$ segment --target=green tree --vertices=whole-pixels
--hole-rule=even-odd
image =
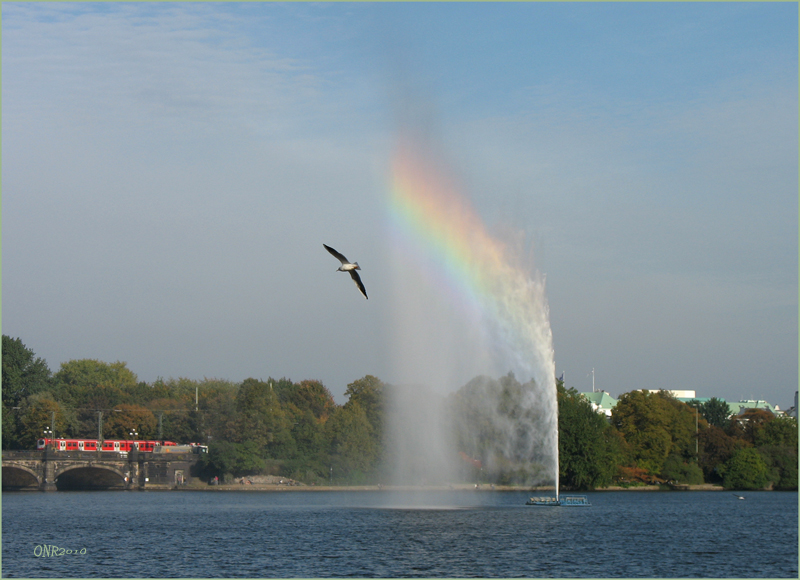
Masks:
[[[767,465],[770,479],[773,483],[775,489],[784,490],[796,490],[798,486],[798,428],[796,419],[789,417],[777,417],[763,424],[761,429],[754,432],[754,439],[758,450]]]
[[[685,461],[679,454],[671,454],[666,460],[661,472],[662,478],[668,481],[673,481],[684,484],[696,485],[704,483],[704,477],[702,469],[694,462]]]
[[[761,424],[761,428],[753,431],[753,443],[757,446],[786,446],[796,449],[798,445],[798,426],[797,419],[785,416],[767,420]]]
[[[496,462],[494,457],[505,444],[505,436],[496,418],[496,410],[501,389],[499,382],[485,376],[480,376],[473,379],[449,397],[448,404],[451,416],[450,421],[455,430],[455,438],[458,449],[467,458],[462,466],[467,471],[464,475],[471,479],[468,475],[472,472],[474,460],[480,458],[493,467]],[[497,474],[491,474],[490,477],[495,478]]]
[[[746,448],[738,451],[725,463],[723,477],[723,486],[727,489],[756,490],[765,488],[768,483],[768,468],[761,456],[755,448]]]
[[[157,420],[150,410],[139,405],[121,404],[108,417],[104,422],[103,439],[132,439],[131,432],[139,433],[135,439],[153,439],[156,435]]]
[[[469,479],[478,467],[476,461],[480,461],[481,477],[486,481],[505,484],[527,484],[537,481],[553,480],[550,466],[553,450],[541,442],[545,436],[540,430],[545,425],[549,425],[553,417],[548,416],[549,411],[539,404],[531,404],[536,398],[537,385],[533,380],[523,384],[518,382],[512,372],[496,380],[485,376],[476,377],[447,399],[448,420],[453,430],[453,439],[463,460],[460,464],[462,478]]]
[[[703,417],[709,424],[722,429],[726,427],[729,422],[730,410],[727,403],[723,400],[714,397],[699,405],[699,410]]]
[[[80,359],[62,363],[60,369],[53,377],[56,388],[54,395],[72,408],[108,409],[118,404],[130,402],[127,393],[135,389],[137,384],[137,376],[129,370],[124,362],[107,363],[93,359]]]
[[[216,476],[220,477],[228,483],[232,477],[257,474],[262,473],[266,465],[257,445],[251,441],[236,443],[224,441],[213,441],[209,446],[209,452],[201,456],[200,463],[202,472],[207,476],[211,477]]]
[[[370,426],[370,431],[373,437],[379,438],[383,431],[384,424],[385,396],[386,385],[379,379],[371,375],[368,375],[349,384],[344,394],[349,398],[344,407],[358,405],[362,409]]]
[[[250,412],[265,413],[269,411],[271,405],[276,404],[277,400],[271,383],[251,378],[247,378],[240,386],[236,398],[237,409],[241,412]]]
[[[798,456],[796,447],[782,446],[764,446],[757,449],[767,467],[768,473],[768,478],[772,483],[774,489],[785,491],[798,490]]]
[[[667,458],[671,453],[677,453],[685,459],[693,458],[695,454],[696,420],[696,411],[667,392],[633,391],[622,395],[612,413],[612,423],[624,437],[629,446],[632,461],[639,467],[655,475],[660,473]],[[706,423],[703,419],[699,426],[705,427]]]
[[[770,423],[774,420],[774,415],[768,411],[761,409],[746,409],[738,416],[738,421],[741,425],[742,429],[741,433],[741,437],[751,445],[758,445],[762,430]]]
[[[263,452],[263,456],[277,459],[291,457],[296,453],[294,441],[291,435],[292,422],[281,407],[271,383],[249,378],[242,383],[236,396],[236,406],[238,414],[236,441],[241,442],[251,441]]]
[[[330,442],[330,456],[335,477],[346,480],[353,482],[363,482],[373,469],[377,458],[377,449],[372,434],[372,427],[367,417],[367,413],[356,400],[349,404],[337,409],[326,423],[327,438]]]
[[[610,485],[622,458],[617,439],[612,433],[613,429],[603,416],[593,410],[588,400],[573,389],[565,390],[560,381],[557,385],[558,395],[559,448],[560,480],[563,486],[581,489],[590,489]]]
[[[314,380],[306,380],[283,390],[280,398],[283,405],[293,410],[295,414],[302,416],[308,411],[321,423],[324,423],[336,407],[333,397],[330,392],[321,382]]]
[[[735,452],[746,447],[747,443],[740,439],[729,435],[719,427],[712,425],[699,432],[699,441],[700,451],[698,459],[698,463],[703,472],[705,481],[710,482],[722,482],[722,466],[733,456]]]
[[[659,473],[672,448],[672,439],[669,432],[670,408],[657,394],[644,391],[634,391],[621,395],[612,413],[612,424],[623,436],[630,447],[630,451],[633,461],[641,468],[653,474]]]
[[[44,359],[35,357],[34,352],[26,347],[19,338],[14,339],[2,334],[2,403],[10,408],[19,406],[23,399],[33,394],[47,390],[50,386],[51,373]]]
[[[44,437],[44,430],[54,429],[53,438],[63,438],[67,433],[72,420],[64,406],[53,399],[49,393],[39,393],[29,397],[21,410],[19,442],[22,449],[35,449],[37,440]]]
[[[201,443],[206,439],[198,438],[196,420],[191,420],[195,414],[193,409],[186,409],[183,401],[167,398],[160,398],[149,401],[146,406],[151,412],[155,421],[154,438],[182,443],[196,442]],[[161,432],[159,437],[158,424],[160,418]]]
[[[19,448],[18,435],[18,423],[16,414],[14,409],[6,406],[5,402],[2,402],[2,449],[15,449]]]

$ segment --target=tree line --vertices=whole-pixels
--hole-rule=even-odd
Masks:
[[[387,401],[394,387],[369,374],[347,385],[347,402],[339,405],[319,380],[247,379],[239,383],[223,380],[159,379],[151,383],[141,382],[124,362],[108,363],[91,359],[70,360],[54,373],[20,340],[2,336],[2,449],[33,449],[45,430],[52,429],[57,437],[123,439],[133,437],[208,444],[209,452],[200,463],[203,477],[217,476],[225,482],[244,475],[275,474],[310,484],[361,484],[382,482],[389,452],[385,435]],[[726,402],[714,398],[704,404],[684,404],[665,392],[634,391],[621,395],[610,420],[594,411],[585,397],[557,382],[560,478],[562,489],[584,489],[666,482],[686,484],[717,483],[732,489],[797,489],[797,420],[751,409],[739,417],[728,417]],[[493,394],[491,414],[512,422],[515,418],[514,401],[535,384],[520,384],[512,374],[496,379],[480,376],[449,396],[445,401],[461,461],[462,480],[479,483],[524,484],[528,473],[538,470],[534,458],[504,457],[501,436],[486,409],[487,392]]]

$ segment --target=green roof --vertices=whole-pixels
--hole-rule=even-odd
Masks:
[[[776,414],[775,408],[767,402],[763,400],[744,400],[737,402],[728,402],[729,410],[732,415],[738,415],[747,409],[761,409],[766,410],[773,414]]]
[[[603,391],[598,391],[590,393],[580,393],[581,395],[601,409],[612,409],[617,405],[617,400],[612,397],[607,393]]]

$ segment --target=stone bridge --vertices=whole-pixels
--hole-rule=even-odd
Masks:
[[[125,489],[130,490],[159,489],[171,489],[189,482],[193,477],[199,456],[191,453],[167,454],[134,451],[129,453],[70,451],[2,451],[2,487],[4,491],[23,490],[35,490],[48,491],[74,489],[89,490]]]

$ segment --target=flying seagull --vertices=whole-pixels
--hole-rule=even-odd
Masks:
[[[358,273],[356,271],[361,269],[357,262],[351,263],[349,261],[346,257],[334,249],[324,244],[323,245],[326,250],[330,253],[342,263],[342,266],[336,271],[341,271],[348,272],[356,285],[365,298],[368,299],[367,293]]]

